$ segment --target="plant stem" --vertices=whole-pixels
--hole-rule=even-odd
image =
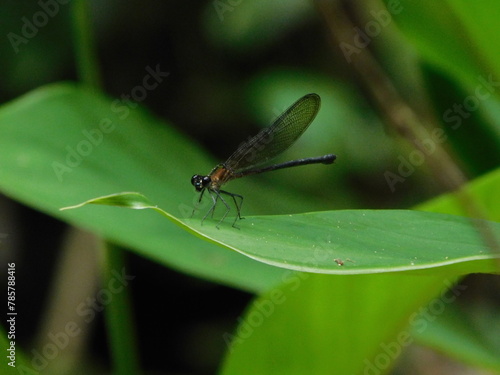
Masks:
[[[77,73],[80,82],[92,89],[100,90],[102,86],[99,68],[96,55],[89,14],[90,8],[87,0],[75,0],[73,4],[73,23],[74,49]]]
[[[131,305],[128,290],[129,281],[125,266],[124,254],[122,250],[109,243],[104,243],[104,259],[102,263],[103,287],[99,292],[109,298],[104,310],[112,361],[113,373],[136,375],[140,373],[139,361],[133,322]],[[90,17],[90,7],[87,0],[73,0],[73,23],[74,49],[76,64],[79,80],[85,86],[97,92],[102,91],[102,86],[98,62],[92,33]]]
[[[136,276],[130,275],[126,272],[123,250],[107,242],[105,252],[105,258],[103,264],[103,273],[104,289],[110,297],[111,302],[105,307],[104,311],[113,365],[113,373],[124,375],[135,375],[140,374],[140,370],[136,338],[133,322],[133,315],[129,295],[130,280]]]

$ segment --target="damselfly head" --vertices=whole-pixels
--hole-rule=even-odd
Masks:
[[[194,186],[197,191],[201,191],[209,185],[211,181],[211,178],[208,176],[194,175],[191,180],[192,185]]]

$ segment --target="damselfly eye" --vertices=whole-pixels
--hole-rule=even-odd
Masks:
[[[202,178],[202,185],[203,187],[207,187],[210,183],[211,182],[211,178],[208,176],[206,176]]]
[[[200,191],[202,188],[202,176],[198,175],[194,175],[191,180],[192,185],[196,188],[196,190]]]

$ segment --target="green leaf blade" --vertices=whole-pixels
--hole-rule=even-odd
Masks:
[[[446,266],[450,272],[462,273],[462,263],[469,263],[469,272],[493,272],[498,268],[494,260],[499,254],[492,254],[480,234],[479,227],[485,228],[499,238],[500,223],[443,214],[406,210],[347,210],[318,212],[294,215],[249,217],[239,222],[240,229],[232,227],[229,220],[218,228],[213,220],[206,220],[203,226],[198,218],[181,221],[159,208],[152,205],[148,199],[137,193],[123,193],[91,200],[75,207],[90,203],[117,205],[122,207],[154,209],[184,228],[205,239],[264,263],[297,271],[333,274],[358,274],[420,270]]]
[[[283,271],[251,260],[199,239],[169,223],[160,216],[152,213],[97,206],[74,210],[59,211],[61,208],[96,197],[121,191],[140,191],[178,217],[190,216],[197,195],[188,182],[193,172],[208,170],[213,166],[211,160],[198,147],[164,123],[157,120],[139,107],[129,108],[115,100],[107,98],[73,84],[59,83],[42,87],[0,107],[0,191],[13,199],[74,225],[88,229],[149,259],[185,273],[255,292],[279,283]],[[102,132],[102,138],[97,134],[96,129]]]

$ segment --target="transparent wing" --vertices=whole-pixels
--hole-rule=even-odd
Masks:
[[[292,145],[305,131],[314,119],[320,108],[320,97],[316,94],[308,94],[298,100],[276,119],[271,126],[264,129],[248,141],[242,144],[227,160],[224,164],[225,167],[236,173],[258,166],[265,163],[280,154]]]

